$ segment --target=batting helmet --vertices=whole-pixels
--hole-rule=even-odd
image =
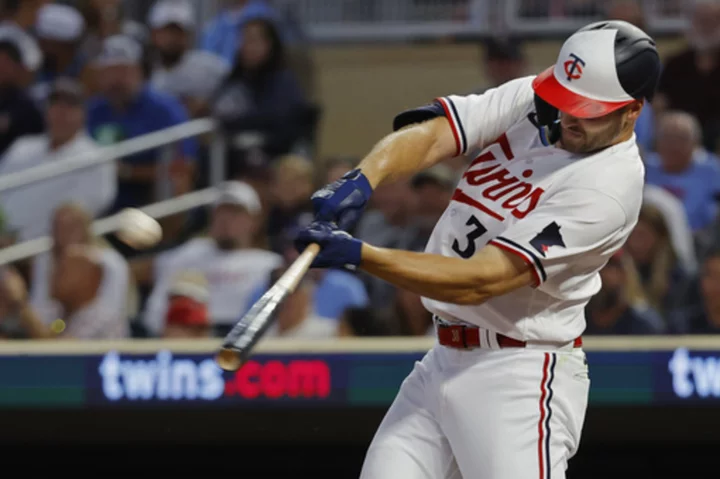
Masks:
[[[558,121],[558,110],[579,118],[593,118],[605,115],[637,100],[651,100],[658,82],[661,66],[654,40],[642,30],[624,21],[611,20],[594,23],[583,27],[568,38],[563,45],[556,63],[538,75],[533,81],[538,123],[549,127]]]

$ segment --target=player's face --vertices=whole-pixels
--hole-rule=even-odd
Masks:
[[[571,153],[582,154],[590,153],[629,139],[642,107],[641,102],[637,102],[602,117],[590,119],[583,119],[564,113],[560,114],[561,133],[560,146]]]

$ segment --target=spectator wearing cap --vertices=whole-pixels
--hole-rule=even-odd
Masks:
[[[586,308],[587,327],[584,334],[593,335],[639,335],[658,334],[666,331],[665,324],[657,312],[650,307],[647,300],[644,296],[638,272],[631,257],[626,253],[620,251],[611,257],[607,264],[600,272],[602,283],[601,289],[589,302]]]
[[[189,120],[186,109],[177,99],[168,94],[156,91],[145,83],[141,66],[142,50],[139,44],[129,37],[118,35],[106,39],[101,55],[95,60],[101,71],[102,93],[90,101],[88,109],[88,129],[93,137],[103,146],[109,145],[181,124]],[[158,200],[158,186],[165,187],[159,182],[163,180],[159,161],[163,150],[159,148],[122,158],[118,163],[118,193],[113,210],[145,205]],[[197,145],[195,139],[186,139],[174,145],[170,180],[173,193],[180,194],[189,191],[192,186],[192,163],[196,156]]]
[[[511,80],[524,76],[526,73],[527,66],[525,57],[522,51],[522,45],[519,40],[511,37],[495,37],[486,41],[483,62],[483,68],[488,81],[488,87],[476,93],[481,93],[487,89],[497,87]]]
[[[415,175],[412,180],[411,185],[417,199],[417,206],[414,221],[418,232],[411,250],[424,250],[432,231],[449,204],[456,186],[459,180],[459,175],[451,168],[444,164],[438,164]]]
[[[84,54],[78,50],[85,28],[84,19],[77,9],[67,5],[55,4],[46,4],[39,12],[36,25],[36,33],[43,56],[43,64],[37,73],[33,90],[33,96],[39,103],[44,103],[51,83],[58,78],[62,77],[80,80],[84,71],[86,60]]]
[[[73,201],[87,209],[93,217],[99,216],[110,208],[115,197],[117,186],[116,166],[111,161],[60,175],[0,193],[0,204],[6,213],[9,226],[17,232],[18,238],[24,241],[48,235],[54,210],[63,203]],[[6,175],[45,165],[55,164],[82,156],[91,156],[100,152],[100,148],[86,132],[84,95],[80,84],[74,80],[62,78],[52,84],[45,117],[48,129],[46,134],[21,136],[9,149],[0,165],[0,175]]]
[[[148,32],[144,25],[131,19],[126,13],[123,0],[76,0],[75,3],[82,14],[86,25],[86,34],[80,49],[85,58],[94,58],[101,53],[103,44],[106,39],[115,35],[123,35],[131,37],[140,44],[145,46],[148,40]]]
[[[212,113],[221,123],[232,139],[229,143],[234,146],[242,143],[242,138],[252,133],[258,138],[255,142],[266,155],[272,157],[290,153],[302,140],[312,122],[312,111],[294,74],[287,68],[285,46],[274,23],[264,19],[253,19],[245,23],[241,32],[243,40],[231,72],[215,96],[212,105]],[[236,162],[242,164],[247,160],[239,156]]]
[[[690,20],[687,32],[688,47],[684,50],[667,60],[658,84],[658,93],[655,98],[653,105],[658,115],[667,110],[677,110],[689,112],[699,120],[702,130],[703,145],[707,150],[720,153],[720,77],[720,3],[715,0],[694,0],[684,3],[688,8]]]
[[[199,117],[208,113],[208,101],[229,72],[229,65],[220,57],[210,52],[191,49],[196,26],[193,6],[188,1],[178,0],[160,0],[151,9],[148,18],[148,23],[151,28],[151,39],[154,55],[151,71],[150,84],[157,90],[171,94],[182,100],[192,117]]]
[[[212,332],[208,308],[209,291],[206,279],[202,273],[191,271],[183,271],[176,276],[168,292],[168,306],[165,321],[165,328],[162,336],[167,339],[193,339],[210,337]]]
[[[39,65],[41,57],[40,51],[34,40],[15,26],[0,26],[0,156],[4,154],[10,145],[17,139],[23,136],[42,133],[44,129],[44,121],[40,111],[26,89],[28,80]]]
[[[259,196],[250,185],[240,182],[229,182],[221,188],[211,215],[208,237],[202,237],[191,240],[178,247],[162,253],[150,260],[137,260],[134,265],[135,276],[141,284],[155,284],[148,299],[142,321],[149,333],[153,335],[161,334],[168,308],[167,292],[176,273],[189,270],[201,272],[207,280],[210,293],[208,305],[213,326],[218,334],[226,333],[246,306],[251,292],[275,269],[281,266],[282,258],[274,252],[253,248],[252,241],[259,223],[259,216],[262,212]]]
[[[211,22],[206,26],[200,39],[200,48],[220,56],[230,65],[234,64],[237,51],[243,41],[243,37],[239,34],[247,21],[260,18],[269,19],[278,19],[277,11],[265,0],[224,0],[225,6]]]

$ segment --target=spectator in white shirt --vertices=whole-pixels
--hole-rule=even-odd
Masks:
[[[177,274],[184,271],[197,271],[204,274],[208,282],[210,315],[216,334],[222,334],[229,329],[245,309],[248,298],[254,290],[271,272],[282,264],[281,256],[272,252],[252,247],[252,240],[258,227],[261,204],[256,191],[247,183],[231,181],[222,187],[214,206],[209,231],[209,237],[194,239],[172,250],[162,253],[152,260],[151,265],[139,261],[133,266],[139,282],[150,280],[154,282],[154,287],[147,303],[143,320],[148,333],[158,335],[163,331],[168,303],[168,290]]]
[[[116,193],[117,179],[114,163],[104,163],[98,165],[64,174],[0,193],[0,204],[7,215],[8,227],[16,231],[19,240],[24,241],[48,235],[52,216],[56,208],[62,204],[71,201],[84,207],[95,217],[99,216],[111,205]],[[61,79],[53,84],[46,116],[48,134],[25,136],[15,141],[0,164],[0,175],[6,175],[48,164],[55,164],[64,160],[99,153],[100,148],[85,132],[85,117],[82,89],[78,83],[69,79]]]
[[[155,89],[175,95],[186,105],[192,118],[209,113],[207,106],[209,99],[229,72],[229,64],[222,58],[208,51],[191,50],[196,25],[194,8],[189,2],[182,0],[159,0],[152,8],[147,21],[151,28],[151,42],[155,55],[155,61],[152,67],[150,82]]]
[[[81,281],[76,281],[79,271],[70,271],[66,276],[57,274],[62,268],[61,264],[71,249],[75,248],[85,253],[84,258],[73,257],[66,269],[70,269],[71,264],[78,264],[92,275],[100,271],[100,282],[93,294],[94,301],[91,310],[104,310],[108,324],[112,323],[112,327],[107,330],[107,334],[115,335],[119,334],[126,335],[128,301],[129,267],[126,261],[118,252],[95,239],[90,231],[92,219],[89,213],[80,206],[73,204],[64,204],[57,209],[52,220],[53,247],[50,251],[39,255],[33,260],[31,293],[30,300],[40,319],[45,325],[51,325],[53,321],[62,316],[63,307],[62,300],[57,298],[55,280],[66,283],[58,286],[71,289],[67,294],[64,288],[60,292],[61,299],[70,296],[81,297],[84,293],[80,290],[88,287]],[[96,334],[105,334],[97,330]]]

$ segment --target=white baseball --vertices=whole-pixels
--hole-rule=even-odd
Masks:
[[[122,241],[133,248],[138,249],[151,247],[157,244],[162,238],[162,229],[160,225],[156,220],[139,210],[134,208],[125,208],[119,214],[120,225],[116,233],[117,237]]]

